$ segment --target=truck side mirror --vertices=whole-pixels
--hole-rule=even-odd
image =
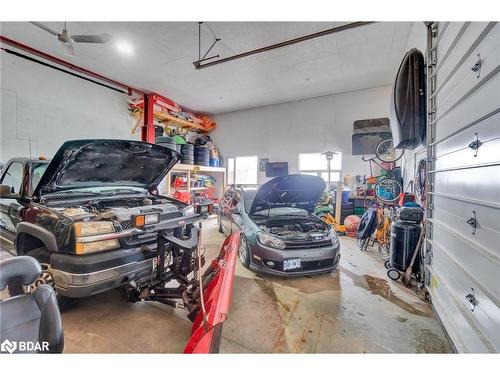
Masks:
[[[0,185],[0,198],[11,199],[16,199],[20,198],[20,194],[16,193],[15,194],[15,189],[13,186],[7,185]]]

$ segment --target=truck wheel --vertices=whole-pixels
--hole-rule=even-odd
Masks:
[[[45,247],[41,247],[32,250],[25,254],[26,256],[30,256],[36,259],[42,267],[42,274],[35,282],[35,283],[29,286],[23,286],[20,281],[15,280],[8,284],[8,289],[10,296],[21,295],[33,289],[42,284],[47,284],[54,288],[60,311],[64,311],[74,304],[74,299],[59,295],[55,289],[55,282],[50,271],[50,254]]]

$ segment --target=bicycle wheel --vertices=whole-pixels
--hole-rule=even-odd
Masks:
[[[402,192],[402,187],[400,183],[396,179],[390,178],[383,178],[377,182],[374,188],[376,198],[377,198],[383,202],[388,203],[392,203],[398,200],[399,196]]]
[[[394,148],[393,141],[392,139],[387,139],[380,142],[376,147],[375,151],[376,155],[381,161],[391,163],[389,162],[394,162],[400,159],[404,153],[404,149],[398,149]]]

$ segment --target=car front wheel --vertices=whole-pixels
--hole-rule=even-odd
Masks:
[[[241,262],[244,267],[249,268],[250,264],[250,253],[248,247],[247,241],[243,235],[240,236],[240,237],[238,249],[238,255]]]

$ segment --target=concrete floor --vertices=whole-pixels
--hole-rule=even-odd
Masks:
[[[448,353],[452,350],[428,303],[421,300],[414,292],[387,278],[383,264],[376,253],[363,253],[358,250],[353,239],[341,237],[341,250],[342,256],[339,268],[330,274],[289,279],[256,275],[242,267],[238,261],[235,275],[232,305],[228,319],[224,324],[221,353]],[[182,309],[174,309],[157,303],[147,302],[133,304],[122,302],[118,290],[79,300],[72,309],[63,313],[66,353],[181,353],[190,335],[191,325]],[[204,226],[204,237],[209,259],[217,255],[224,237],[217,232],[216,221],[211,218]],[[5,256],[5,252],[0,251],[0,257]]]

